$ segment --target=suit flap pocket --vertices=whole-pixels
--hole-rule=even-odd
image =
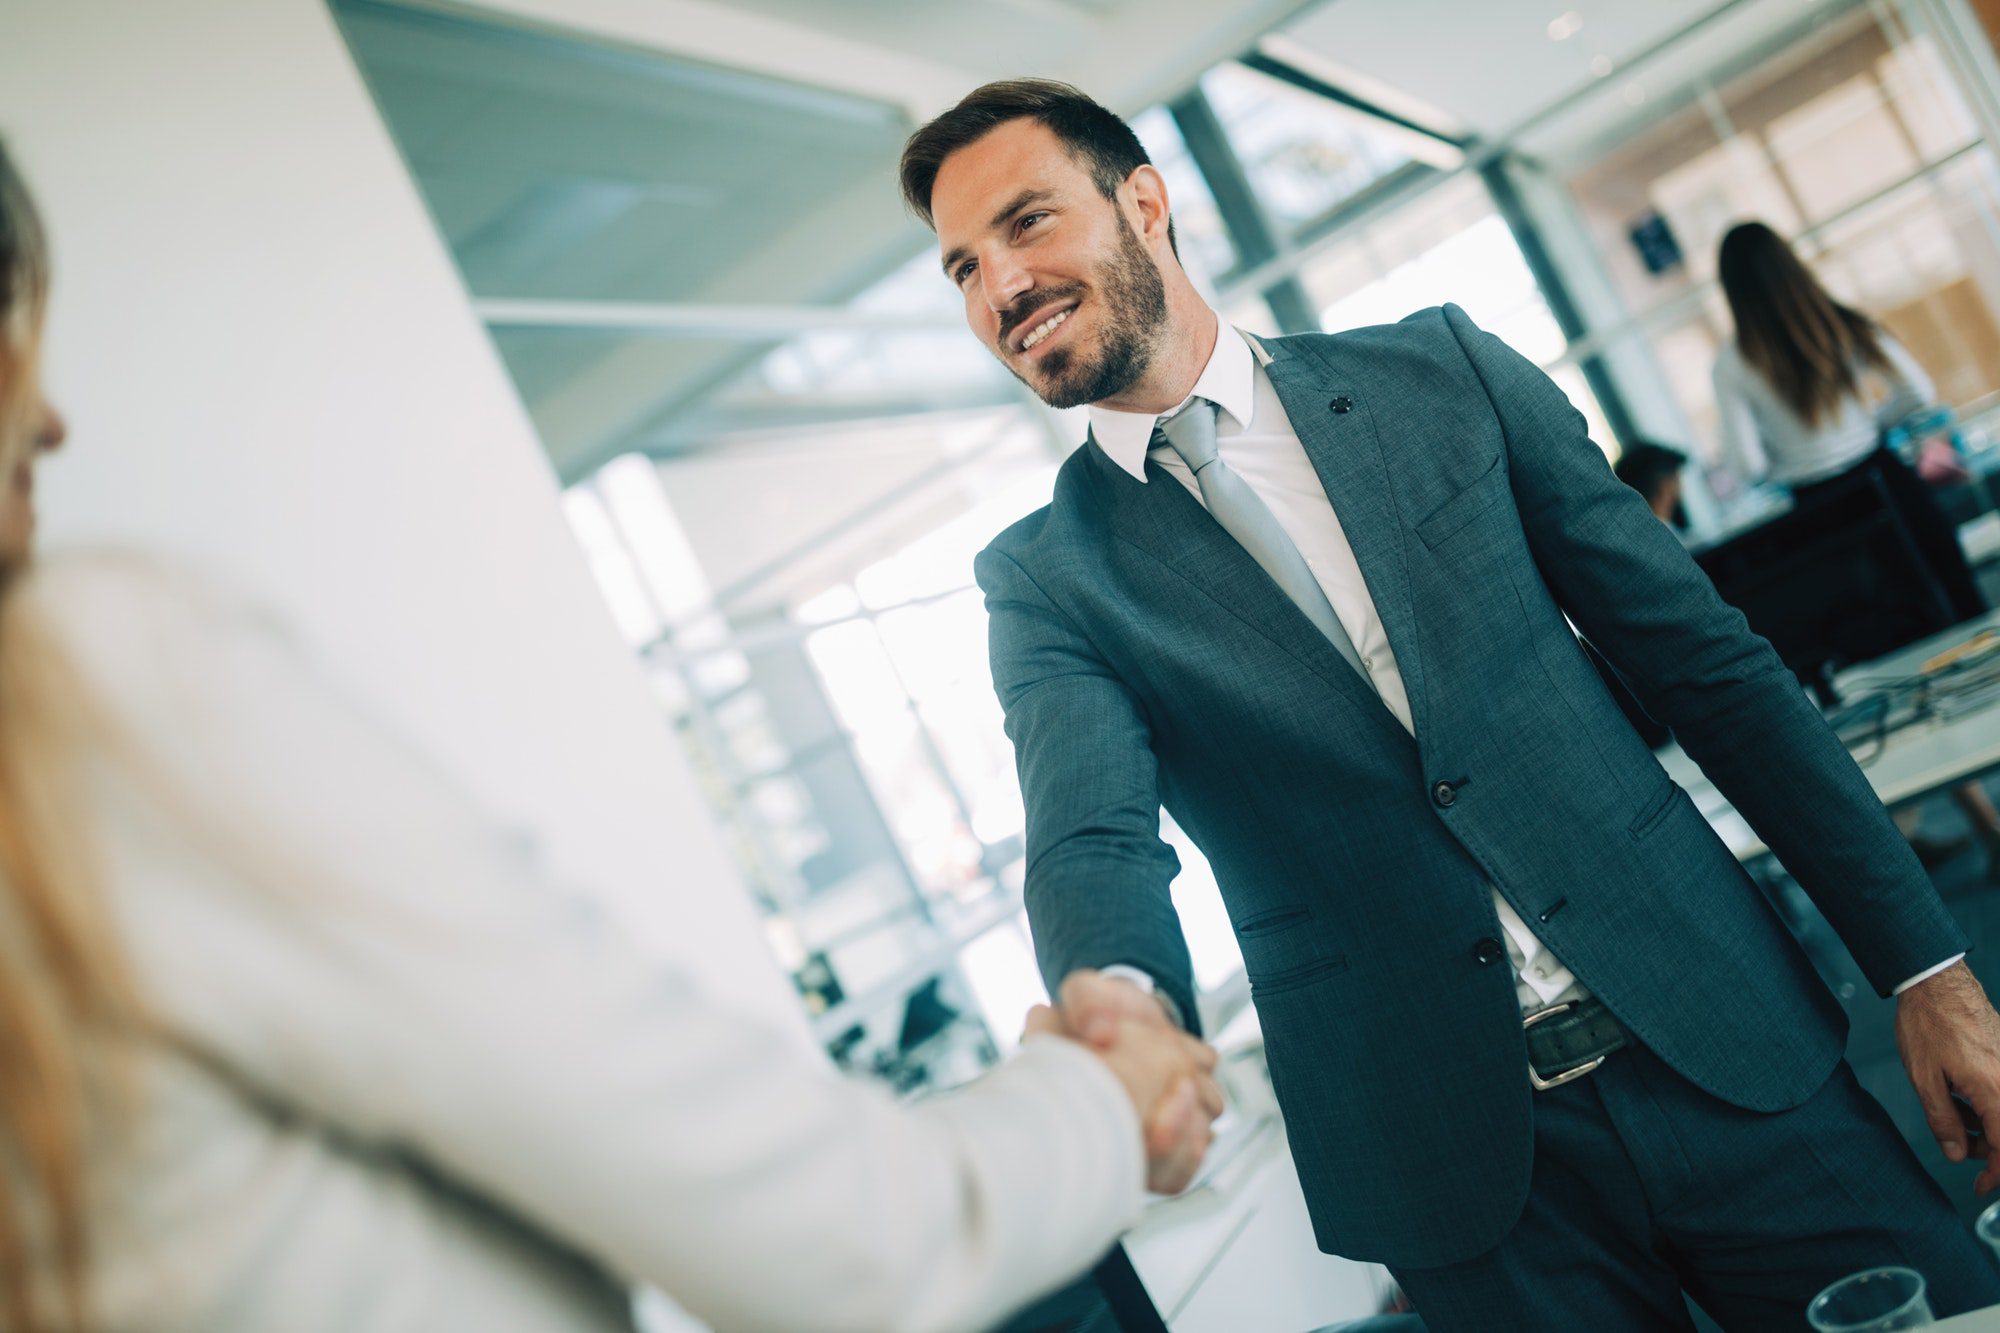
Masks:
[[[1259,912],[1245,918],[1235,926],[1239,936],[1253,936],[1269,934],[1303,924],[1311,919],[1312,914],[1309,908],[1302,906],[1284,906]]]
[[[1493,502],[1505,484],[1505,475],[1500,466],[1500,457],[1496,455],[1479,477],[1416,524],[1416,531],[1428,548],[1434,548],[1455,534]]]
[[[1235,930],[1247,973],[1253,986],[1261,991],[1272,986],[1281,986],[1345,969],[1344,956],[1331,955],[1326,930],[1314,927],[1314,913],[1308,905],[1293,903],[1265,906],[1235,922]]]
[[[1317,959],[1275,972],[1253,972],[1248,975],[1254,995],[1267,998],[1273,994],[1301,987],[1326,978],[1344,973],[1349,969],[1345,954]]]
[[[1629,824],[1628,831],[1634,840],[1643,839],[1656,829],[1675,806],[1683,790],[1669,779],[1663,792],[1652,800]]]

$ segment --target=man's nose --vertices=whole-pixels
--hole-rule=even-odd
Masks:
[[[40,450],[49,451],[60,447],[67,438],[67,423],[59,411],[50,403],[45,400],[39,406],[34,439],[35,446]]]
[[[1004,262],[982,266],[980,270],[984,276],[986,300],[995,313],[1003,316],[1017,304],[1021,296],[1033,286],[1032,280],[1023,266],[1009,265]]]

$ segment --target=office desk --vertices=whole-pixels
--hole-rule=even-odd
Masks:
[[[1957,715],[1920,721],[1889,735],[1879,753],[1864,763],[1863,770],[1884,804],[1894,807],[2000,766],[2000,694],[1989,703]],[[1916,676],[1924,661],[1988,628],[2000,630],[2000,612],[1991,612],[1872,662],[1841,672],[1834,683],[1844,699],[1855,700],[1868,693],[1868,683]],[[1659,752],[1668,774],[1689,793],[1697,807],[1740,860],[1749,861],[1769,851],[1755,833],[1677,745]]]
[[[1931,1326],[1941,1333],[2000,1333],[2000,1307],[1990,1307],[1986,1309],[1971,1312],[1942,1320]]]

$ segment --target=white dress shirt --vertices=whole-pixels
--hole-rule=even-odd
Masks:
[[[1090,407],[1089,418],[1096,441],[1112,461],[1143,483],[1149,457],[1200,501],[1199,483],[1175,451],[1164,445],[1149,452],[1155,425],[1199,396],[1217,404],[1218,457],[1253,487],[1302,554],[1360,655],[1385,706],[1406,729],[1414,732],[1407,692],[1385,630],[1339,520],[1265,370],[1243,335],[1223,324],[1218,315],[1216,347],[1187,400],[1159,416]],[[1524,1013],[1589,996],[1583,986],[1495,888],[1493,899],[1517,982],[1517,994]],[[1914,975],[1893,989],[1897,995],[1962,959],[1960,953]],[[1900,346],[1884,336],[1884,344],[1928,394],[1928,382]],[[1153,989],[1153,980],[1126,966],[1105,969]]]
[[[1407,691],[1386,632],[1336,512],[1267,375],[1245,339],[1217,318],[1216,348],[1190,394],[1217,403],[1218,458],[1252,486],[1301,553],[1357,650],[1383,703],[1406,730],[1414,730]],[[1582,998],[1588,993],[1496,889],[1493,895],[1524,1012],[1560,1001]],[[1097,442],[1111,460],[1142,483],[1155,424],[1186,405],[1186,399],[1172,411],[1157,415],[1089,408],[1089,420]],[[1162,445],[1149,456],[1200,501],[1198,482],[1176,453]]]
[[[547,879],[514,836],[307,662],[274,627],[177,580],[126,565],[47,568],[23,592],[23,611],[51,624],[93,707],[87,791],[105,890],[148,1006],[137,1139],[92,1152],[92,1327],[108,1333],[608,1333],[633,1327],[626,1284],[655,1284],[720,1332],[975,1330],[1088,1267],[1142,1211],[1144,1165],[1139,1118],[1107,1067],[1071,1041],[1031,1037],[1014,1059],[967,1089],[911,1107],[836,1072],[793,1038],[706,999],[677,968],[645,954],[586,898]],[[662,894],[715,892],[719,886],[679,883],[661,866]]]
[[[1932,401],[1933,383],[1901,344],[1884,333],[1878,335],[1888,367],[1856,367],[1858,393],[1844,397],[1818,424],[1807,424],[1762,376],[1749,367],[1734,341],[1724,347],[1714,367],[1713,378],[1724,457],[1738,474],[1750,480],[1768,479],[1790,487],[1829,479],[1853,466],[1878,448],[1881,432]]]

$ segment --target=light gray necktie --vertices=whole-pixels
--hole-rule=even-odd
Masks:
[[[1219,459],[1216,435],[1216,405],[1204,398],[1195,398],[1180,412],[1160,424],[1166,442],[1194,474],[1207,511],[1280,587],[1373,690],[1374,684],[1355,647],[1301,553],[1254,489]]]

